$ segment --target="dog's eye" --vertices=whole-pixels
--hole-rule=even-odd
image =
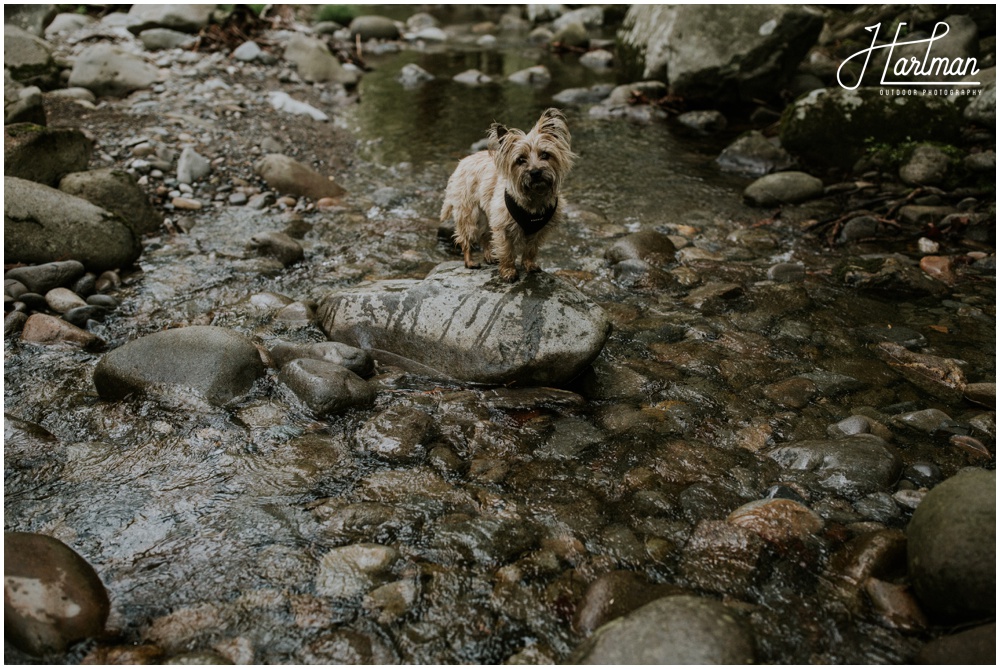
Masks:
[[[549,152],[543,151],[539,154],[539,158],[542,160],[549,160],[550,156]]]
[[[523,157],[518,157],[514,162],[518,165],[524,165],[527,161],[526,157],[521,156]]]

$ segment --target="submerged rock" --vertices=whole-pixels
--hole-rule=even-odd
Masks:
[[[932,489],[918,506],[907,528],[907,557],[910,576],[918,598],[932,617],[949,622],[962,622],[994,617],[996,612],[996,472],[972,469],[963,471]]]
[[[215,326],[193,326],[154,333],[129,342],[105,355],[94,370],[93,381],[103,399],[118,400],[137,393],[157,394],[167,388],[189,388],[201,393],[211,402],[220,405],[248,391],[256,379],[264,374],[264,365],[253,342],[238,332]]]
[[[753,637],[743,624],[738,621],[729,608],[719,602],[705,598],[681,595],[660,598],[598,629],[571,658],[571,662],[581,664],[748,664],[754,661]]]
[[[337,342],[319,342],[308,344],[301,344],[279,341],[270,350],[270,355],[280,369],[293,360],[304,358],[323,360],[342,366],[362,377],[370,376],[374,369],[374,361],[369,353],[361,349]]]
[[[900,458],[883,439],[871,434],[858,434],[844,439],[800,441],[777,447],[766,454],[785,468],[787,477],[797,475],[803,485],[822,494],[834,493],[849,498],[855,498],[872,493],[886,490],[897,480],[902,466]]]
[[[323,360],[300,358],[292,361],[284,366],[278,377],[279,381],[287,386],[319,416],[324,416],[342,411],[355,406],[370,406],[375,400],[375,390],[373,386],[349,370],[334,363]]]
[[[755,130],[742,135],[722,151],[716,160],[722,170],[749,176],[761,176],[786,169],[792,165],[793,160],[790,154],[782,148],[768,140],[761,132]]]
[[[110,603],[104,586],[92,566],[76,552],[57,539],[39,534],[19,532],[4,532],[4,572],[5,638],[16,647],[34,656],[41,656],[64,652],[70,644],[101,634],[110,612]]]
[[[393,280],[365,284],[329,295],[319,306],[319,323],[330,339],[371,350],[375,357],[432,376],[486,384],[551,385],[574,379],[598,354],[611,331],[605,312],[575,289],[546,273],[529,274],[513,285],[500,280],[495,270],[470,270],[455,262],[442,264],[424,280]]]

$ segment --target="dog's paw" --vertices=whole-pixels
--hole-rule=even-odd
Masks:
[[[504,281],[508,283],[512,283],[516,282],[518,278],[518,274],[516,269],[501,268],[499,272],[500,278]]]
[[[467,262],[465,262],[465,267],[469,269],[479,269],[483,266],[479,263]]]
[[[543,270],[536,262],[527,261],[523,263],[524,270],[529,273],[535,273],[540,272]]]
[[[484,254],[484,260],[487,264],[491,265],[495,265],[499,262],[497,258],[491,254]]]

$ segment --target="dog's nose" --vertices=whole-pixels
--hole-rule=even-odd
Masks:
[[[538,168],[530,170],[529,175],[531,179],[536,181],[541,179],[543,173],[543,169],[536,169]]]

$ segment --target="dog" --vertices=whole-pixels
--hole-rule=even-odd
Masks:
[[[487,149],[462,159],[447,184],[441,215],[442,222],[453,216],[455,224],[455,241],[462,248],[466,268],[481,267],[472,258],[472,247],[477,242],[487,264],[499,264],[499,275],[503,281],[514,282],[519,278],[515,262],[520,253],[522,267],[528,273],[542,271],[536,260],[540,244],[551,229],[561,222],[560,189],[576,158],[570,149],[571,136],[564,116],[560,110],[551,107],[544,111],[529,133],[494,122],[488,132]]]

